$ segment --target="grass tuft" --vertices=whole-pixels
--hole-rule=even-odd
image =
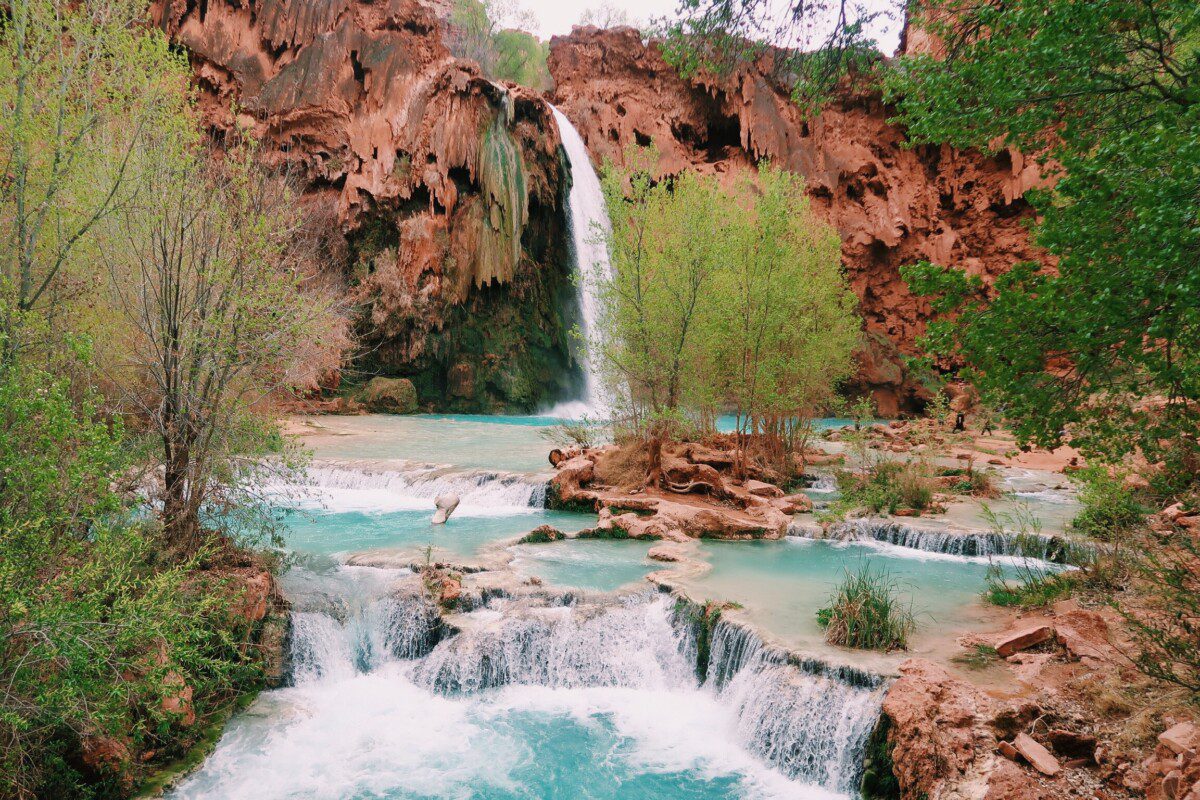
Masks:
[[[825,628],[827,643],[841,646],[887,651],[907,649],[908,638],[917,626],[911,606],[902,604],[898,583],[885,571],[875,571],[865,562],[856,569],[847,573],[845,578],[832,597],[830,605],[817,611],[818,622]]]

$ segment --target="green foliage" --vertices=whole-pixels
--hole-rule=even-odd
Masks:
[[[145,515],[136,514],[110,488],[123,480],[127,468],[120,430],[98,419],[90,396],[74,406],[62,380],[36,369],[13,363],[0,369],[0,404],[3,426],[0,448],[0,670],[0,770],[7,777],[0,796],[78,797],[117,792],[134,766],[126,760],[96,775],[79,771],[77,754],[84,741],[109,737],[131,750],[175,747],[178,718],[161,703],[179,691],[169,672],[194,689],[193,702],[202,715],[232,696],[238,686],[254,681],[258,670],[235,644],[228,593],[218,581],[195,577],[196,562],[162,564],[157,529]]]
[[[908,639],[917,626],[911,606],[902,604],[899,584],[885,571],[875,571],[865,562],[852,571],[848,570],[843,581],[835,591],[828,606],[817,611],[818,623],[826,630],[826,641],[831,644],[861,649],[873,649],[886,651],[907,649]]]
[[[812,111],[828,98],[841,78],[850,72],[870,72],[880,59],[876,44],[866,33],[867,26],[883,12],[878,7],[869,12],[844,0],[791,0],[783,6],[769,0],[691,0],[680,5],[676,18],[659,25],[665,59],[686,77],[702,72],[728,74],[740,65],[766,58],[772,63],[775,74],[786,78],[794,100]],[[831,24],[813,24],[816,19]]]
[[[540,430],[540,436],[560,447],[571,447],[590,448],[596,446],[601,440],[605,432],[603,424],[583,414],[579,419],[567,420]]]
[[[991,604],[1004,607],[1039,608],[1072,595],[1077,587],[1077,574],[1054,568],[1040,560],[1022,555],[1008,572],[999,564],[990,562],[986,575],[986,587],[983,593],[984,599]],[[1041,552],[1035,541],[1041,535],[1042,527],[1040,520],[1031,514],[1027,507],[1018,507],[1011,513],[997,513],[985,504],[982,511],[993,533],[1009,537],[1015,541],[1014,553]],[[1068,561],[1082,561],[1078,554],[1066,554],[1062,557]]]
[[[162,32],[144,25],[145,4],[126,0],[97,0],[83,4],[58,0],[14,0],[0,16],[0,160],[5,178],[0,181],[0,292],[5,302],[1,324],[7,352],[38,344],[21,340],[17,333],[46,336],[45,327],[24,325],[24,316],[88,297],[94,282],[94,242],[89,236],[97,224],[138,196],[131,175],[131,158],[152,131],[192,132],[183,90],[190,72],[183,52],[172,52]],[[55,324],[71,318],[64,314],[50,317]],[[66,282],[72,291],[58,291]]]
[[[1167,493],[1182,491],[1200,475],[1200,307],[1193,301],[1200,289],[1200,61],[1197,49],[1200,6],[1190,0],[1098,0],[1022,0],[1001,4],[940,0],[924,4],[923,25],[946,41],[949,58],[905,57],[889,77],[889,95],[914,140],[987,148],[1012,147],[1044,158],[1043,169],[1058,179],[1053,189],[1032,195],[1040,217],[1034,237],[1054,261],[1018,265],[986,292],[977,278],[926,263],[903,271],[916,292],[935,296],[935,310],[956,313],[931,325],[926,345],[935,352],[963,357],[989,405],[1003,410],[1021,441],[1052,447],[1065,439],[1093,460],[1114,462],[1135,450],[1164,465],[1160,489]]]
[[[997,663],[1000,659],[998,652],[995,647],[985,644],[977,644],[969,649],[967,653],[957,656],[952,659],[955,663],[961,664],[972,670],[981,670]]]
[[[548,89],[553,85],[547,66],[548,46],[526,31],[536,26],[536,20],[514,0],[455,0],[449,27],[449,45],[454,55],[476,61],[489,78],[514,82],[540,91]]]
[[[933,488],[924,466],[917,462],[881,461],[863,474],[843,471],[838,474],[838,484],[842,493],[838,505],[848,510],[854,508],[865,508],[874,513],[894,513],[899,509],[925,510],[933,505]]]
[[[712,430],[718,410],[732,407],[739,415],[739,432],[765,434],[789,452],[815,413],[832,395],[837,382],[850,374],[858,330],[853,298],[842,275],[837,237],[813,217],[799,178],[763,165],[758,188],[744,184],[731,191],[688,170],[671,180],[654,180],[655,150],[633,149],[626,155],[627,170],[607,165],[602,183],[612,226],[607,239],[614,273],[595,276],[600,312],[599,329],[591,332],[591,349],[618,405],[624,427],[655,442],[694,428],[697,435]]]
[[[988,568],[984,598],[990,604],[1003,607],[1040,608],[1071,596],[1077,588],[1077,582],[1071,573],[1053,571],[1033,559],[1022,559],[1015,568],[1016,576],[1008,577],[1001,566],[993,564]]]
[[[860,794],[863,800],[900,800],[902,794],[900,786],[894,772],[894,763],[887,736],[891,726],[888,716],[882,716],[867,742],[863,765],[863,775],[860,787]]]
[[[1138,669],[1154,680],[1183,687],[1191,693],[1194,703],[1200,696],[1200,566],[1200,543],[1189,533],[1174,533],[1147,542],[1131,560],[1135,571],[1143,586],[1143,591],[1117,604],[1138,645],[1134,661]]]
[[[1090,467],[1074,475],[1083,484],[1079,497],[1083,507],[1071,523],[1075,530],[1102,541],[1114,541],[1144,522],[1151,509],[1139,502],[1134,492],[1125,486],[1121,476],[1113,476],[1105,467]]]

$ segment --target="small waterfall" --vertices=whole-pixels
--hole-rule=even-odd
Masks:
[[[928,552],[971,558],[1009,557],[1035,559],[1058,564],[1075,565],[1086,563],[1095,556],[1095,547],[1087,543],[1072,541],[1068,537],[1046,534],[1006,534],[995,532],[950,531],[939,529],[923,529],[886,519],[862,518],[835,524],[824,532],[813,526],[795,524],[789,527],[789,535],[805,538],[825,538],[844,541],[874,541]]]
[[[879,718],[886,683],[880,676],[850,667],[836,667],[817,660],[796,660],[781,650],[765,645],[756,633],[744,626],[721,618],[711,629],[706,680],[736,712],[739,736],[750,750],[793,777],[839,791],[854,792],[860,780],[866,743]]]
[[[344,620],[320,611],[297,611],[292,614],[291,684],[298,685],[322,680],[339,681],[373,670],[386,661],[419,658],[428,654],[446,633],[436,606],[421,594],[403,594],[383,597],[348,615]]]
[[[508,611],[497,618],[495,611],[476,612],[488,622],[466,630],[443,642],[417,667],[415,681],[441,693],[469,693],[510,684],[529,684],[562,688],[617,686],[633,688],[671,688],[691,680],[692,667],[684,657],[667,613],[667,601],[661,598],[649,603],[642,601],[618,605],[541,607]]]
[[[576,266],[581,327],[586,337],[596,332],[600,311],[596,291],[596,277],[609,275],[611,271],[606,239],[609,223],[601,185],[582,138],[566,116],[551,106],[570,167],[572,183],[567,203],[572,241],[572,253]],[[599,376],[585,344],[580,351],[585,380],[583,398],[559,404],[546,413],[552,416],[577,417],[585,414],[596,415],[604,410],[605,404]]]
[[[307,482],[320,504],[330,510],[350,510],[368,507],[384,510],[432,510],[434,499],[440,494],[455,493],[461,498],[460,515],[471,513],[490,516],[525,512],[532,508],[544,508],[547,486],[545,480],[525,474],[484,471],[452,471],[428,465],[416,465],[410,468],[373,470],[324,462],[307,470]]]

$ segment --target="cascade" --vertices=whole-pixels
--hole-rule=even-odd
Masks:
[[[375,470],[323,461],[307,471],[307,480],[311,491],[301,505],[316,505],[332,511],[355,510],[361,508],[376,510],[431,510],[434,499],[439,495],[451,493],[460,497],[459,516],[493,516],[527,512],[532,508],[544,508],[547,482],[534,476],[481,470],[452,471],[429,465],[414,465],[405,468]]]
[[[372,671],[388,661],[420,658],[430,652],[445,632],[436,607],[420,593],[395,593],[375,600],[360,608],[351,610],[343,620],[326,611],[293,611],[291,618],[290,684],[298,685],[320,681],[339,681]]]
[[[578,301],[582,330],[586,337],[595,332],[600,312],[596,289],[596,277],[610,275],[611,269],[605,237],[609,224],[604,198],[599,179],[592,165],[585,145],[578,132],[563,113],[551,106],[571,170],[572,183],[567,202],[572,245],[571,252],[575,262],[578,285]],[[585,415],[599,415],[606,409],[596,365],[590,360],[586,340],[580,352],[585,379],[582,398],[560,403],[546,413],[551,416],[575,418]]]
[[[866,742],[879,719],[886,683],[880,676],[850,667],[833,666],[818,660],[796,661],[786,653],[764,643],[757,633],[746,627],[721,618],[711,629],[706,680],[736,715],[739,738],[749,750],[791,776],[840,792],[854,792],[860,780]]]
[[[1007,557],[1033,559],[1059,564],[1081,564],[1091,560],[1095,554],[1095,547],[1090,544],[1072,541],[1066,537],[1044,534],[1011,534],[994,532],[950,531],[939,529],[924,529],[885,519],[863,518],[839,523],[820,533],[814,527],[797,524],[789,525],[789,535],[805,538],[827,538],[846,541],[872,541],[934,553],[970,558]]]

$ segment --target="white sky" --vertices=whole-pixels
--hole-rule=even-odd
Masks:
[[[516,0],[520,8],[531,12],[538,22],[538,30],[532,31],[544,40],[556,35],[569,33],[573,25],[578,24],[585,10],[594,9],[604,4],[628,13],[635,25],[642,25],[654,19],[665,17],[673,17],[678,6],[678,0]],[[878,41],[883,52],[890,55],[896,48],[902,23],[895,12],[896,0],[860,0],[864,6],[873,10],[885,12],[885,16],[877,20],[870,28],[870,32]]]

